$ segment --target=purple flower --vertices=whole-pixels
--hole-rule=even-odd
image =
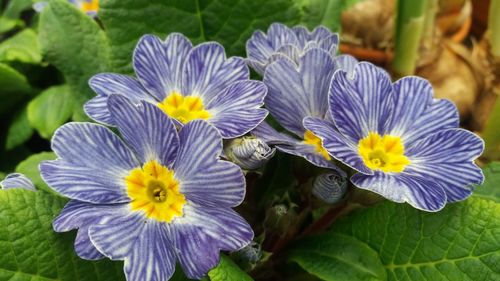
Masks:
[[[335,56],[330,52],[313,44],[307,43],[312,46],[302,53],[294,60],[284,56],[277,59],[266,68],[263,80],[268,88],[268,93],[265,99],[266,107],[279,124],[293,135],[278,132],[264,122],[253,130],[253,134],[263,139],[269,144],[275,144],[276,148],[283,152],[303,157],[317,166],[340,170],[334,165],[328,153],[321,145],[321,140],[310,131],[306,130],[302,124],[305,117],[315,117],[323,119],[329,119],[328,108],[328,90],[333,73],[339,69],[351,70],[353,65],[357,62],[353,57],[345,55]],[[281,25],[272,25],[267,39],[273,41],[271,36],[278,27],[286,28]],[[294,34],[291,29],[282,29],[289,33]],[[296,27],[295,31],[305,29]],[[321,41],[321,36],[316,39]],[[319,33],[315,30],[314,34]],[[278,36],[281,38],[286,36]]]
[[[136,103],[140,101],[146,101],[160,108],[163,112],[176,120],[176,125],[182,125],[196,119],[203,119],[218,129],[223,138],[232,138],[244,135],[261,123],[267,115],[267,110],[261,108],[267,89],[261,81],[249,80],[249,71],[242,58],[236,57],[226,58],[224,49],[220,44],[213,42],[204,43],[194,47],[186,37],[180,34],[172,33],[163,41],[152,35],[146,35],[142,37],[137,45],[133,55],[133,64],[137,78],[118,74],[108,73],[99,74],[92,77],[89,83],[92,88],[98,95],[85,104],[85,110],[88,115],[95,120],[106,124],[114,125],[107,104],[108,97],[112,94],[122,95]]]
[[[293,61],[297,61],[300,56],[309,49],[318,48],[323,50],[333,56],[337,54],[339,40],[337,33],[333,33],[325,27],[321,26],[317,27],[310,33],[305,26],[297,26],[290,28],[280,23],[273,23],[268,29],[267,34],[261,31],[256,31],[246,43],[247,58],[247,63],[257,72],[262,75],[269,64],[281,58],[287,58]]]
[[[147,102],[134,103],[120,95],[111,95],[108,100],[109,118],[117,126],[122,139],[104,126],[90,123],[68,123],[57,130],[52,141],[52,148],[58,156],[58,160],[41,162],[40,170],[43,178],[51,188],[71,199],[53,224],[55,230],[61,232],[79,228],[75,248],[79,256],[86,259],[99,259],[105,257],[115,260],[124,260],[124,270],[128,280],[167,280],[172,276],[177,260],[189,278],[201,278],[219,262],[219,250],[232,251],[240,249],[252,241],[253,231],[246,221],[231,209],[241,203],[245,194],[245,182],[241,169],[233,163],[219,159],[222,149],[222,138],[216,129],[201,119],[190,122],[177,131],[171,119],[158,107]]]
[[[27,177],[23,174],[17,173],[11,173],[6,176],[4,180],[0,181],[0,188],[5,190],[8,189],[19,188],[23,188],[29,190],[36,191],[36,189],[32,181]]]
[[[352,183],[358,187],[375,192],[395,202],[407,202],[416,208],[427,211],[437,211],[443,208],[447,202],[461,201],[471,195],[474,184],[481,184],[484,177],[480,168],[475,165],[474,160],[483,152],[484,142],[478,136],[468,131],[458,128],[459,120],[456,108],[452,103],[446,100],[434,99],[431,85],[427,80],[417,77],[405,77],[392,84],[389,76],[385,71],[369,63],[358,63],[351,75],[343,71],[336,72],[331,83],[329,99],[332,123],[316,118],[306,118],[304,122],[305,127],[321,138],[324,147],[331,156],[358,171],[351,179]]]

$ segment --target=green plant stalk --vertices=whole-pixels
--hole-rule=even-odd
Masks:
[[[411,75],[414,73],[418,56],[418,51],[421,41],[421,39],[426,20],[426,11],[430,6],[426,3],[430,0],[399,0],[398,3],[396,19],[395,40],[395,46],[394,57],[392,63],[392,70],[396,76],[402,76]]]
[[[494,106],[483,130],[482,135],[486,145],[484,155],[485,158],[493,160],[496,159],[500,159],[500,98],[497,98]],[[489,10],[488,28],[490,33],[491,53],[495,59],[500,59],[500,16],[500,0],[491,0]]]
[[[491,0],[489,9],[488,26],[490,32],[491,52],[496,58],[500,58],[500,0]]]

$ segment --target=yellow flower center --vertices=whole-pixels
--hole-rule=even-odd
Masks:
[[[316,152],[320,154],[327,160],[331,160],[331,158],[327,151],[322,145],[322,140],[311,132],[312,131],[308,130],[304,133],[304,143],[305,143],[314,147]]]
[[[384,172],[393,172],[398,173],[403,171],[406,165],[410,163],[409,159],[404,155],[405,149],[400,137],[387,135],[381,136],[377,133],[371,131],[368,136],[360,140],[358,144],[358,151],[362,158],[365,165],[372,170],[380,170]]]
[[[99,0],[86,0],[81,3],[81,5],[80,9],[85,13],[89,12],[93,12],[93,11],[97,12],[99,8]]]
[[[169,95],[160,103],[158,103],[158,107],[162,109],[165,113],[171,117],[176,119],[184,124],[196,119],[207,119],[210,117],[210,113],[204,109],[203,103],[200,97],[194,96],[184,96],[179,93],[174,91]]]
[[[144,211],[147,217],[163,222],[171,222],[175,217],[179,217],[183,215],[183,207],[186,202],[184,195],[179,192],[179,184],[174,177],[174,172],[163,166],[155,161],[149,161],[141,167],[133,169],[125,179],[127,188],[127,193],[131,200],[130,206],[133,211]]]

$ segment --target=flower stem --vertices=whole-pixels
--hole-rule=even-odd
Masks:
[[[424,27],[427,21],[431,20],[428,16],[426,19],[426,12],[428,8],[433,6],[428,5],[428,0],[399,0],[397,8],[394,58],[392,62],[392,69],[396,76],[402,76],[411,75],[414,73],[418,56],[418,52]]]

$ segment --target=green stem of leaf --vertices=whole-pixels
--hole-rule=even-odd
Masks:
[[[500,98],[497,99],[484,129],[482,133],[482,136],[485,142],[485,151],[483,156],[488,159],[500,159],[500,131],[499,127],[500,121]]]
[[[399,0],[398,4],[396,20],[395,47],[394,58],[392,62],[392,69],[396,76],[402,76],[411,75],[414,73],[418,56],[418,52],[424,27],[428,18],[426,18],[426,11],[428,8],[428,0]]]
[[[490,31],[491,53],[496,57],[500,57],[500,4],[500,0],[491,0],[489,10],[488,27]]]

